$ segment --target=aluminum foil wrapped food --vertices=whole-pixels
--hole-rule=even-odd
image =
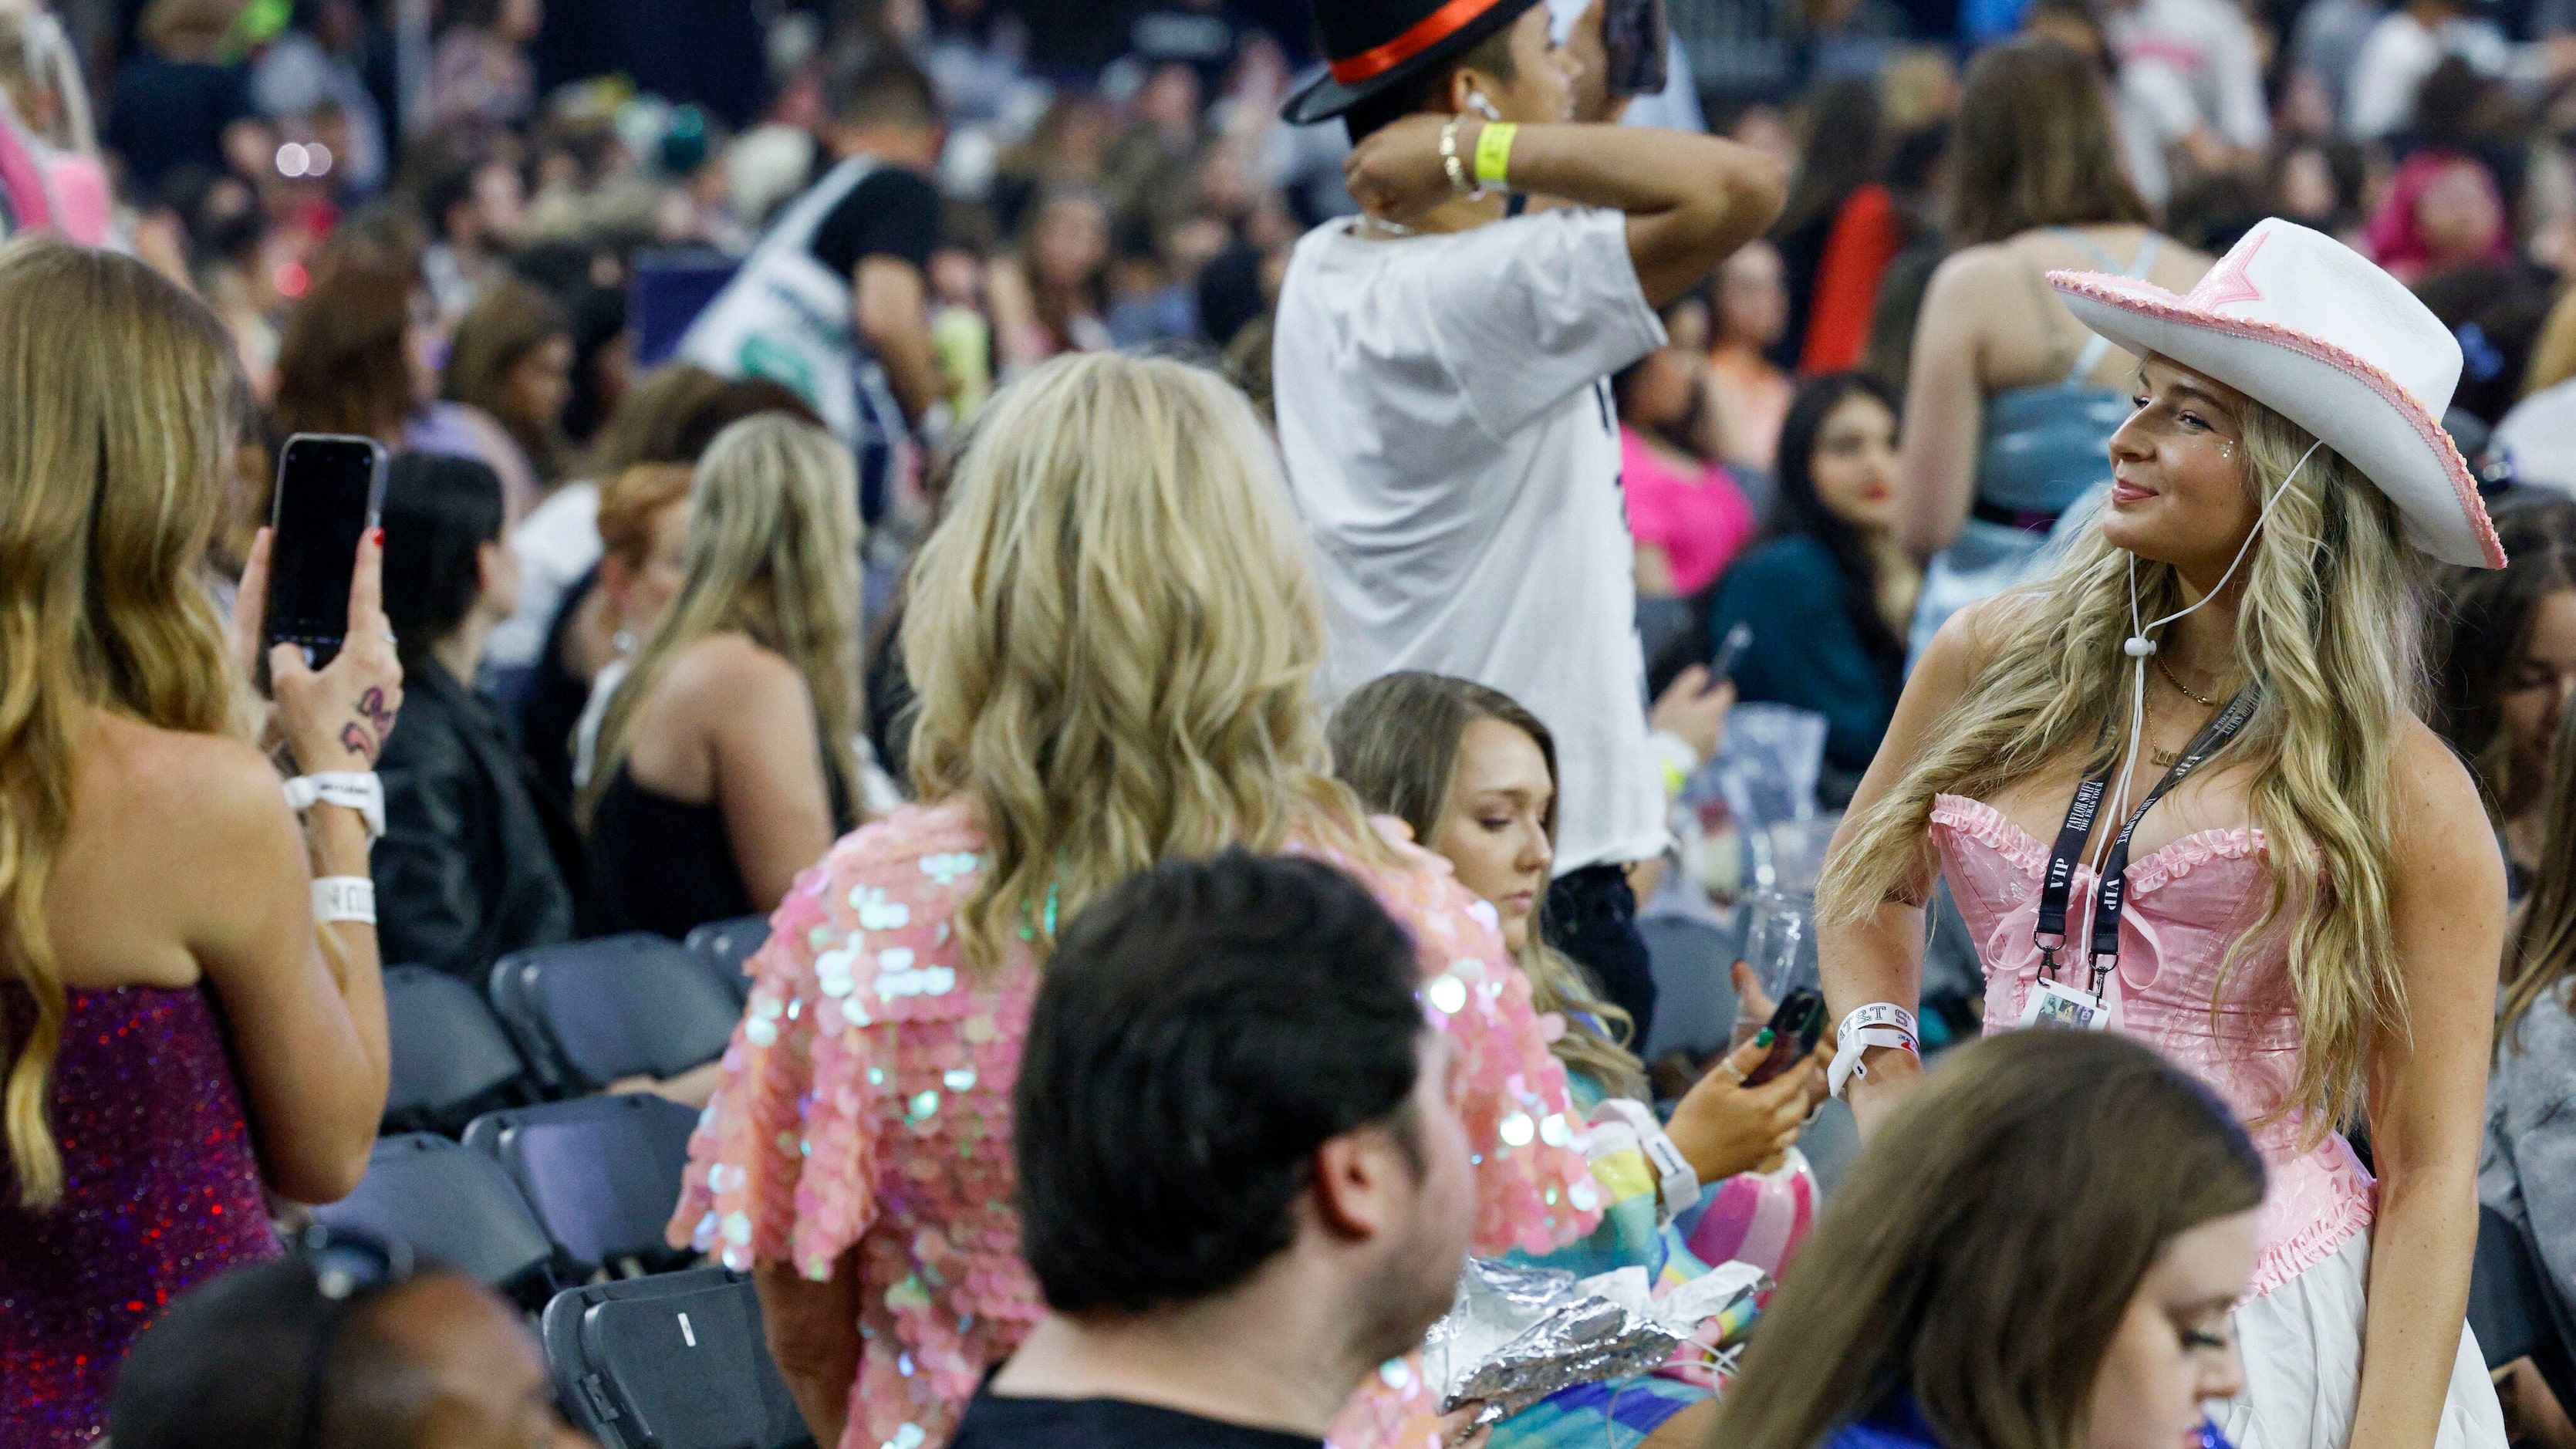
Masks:
[[[1652,1372],[1711,1318],[1749,1316],[1751,1302],[1772,1285],[1766,1274],[1750,1264],[1727,1263],[1656,1298],[1641,1266],[1583,1279],[1569,1272],[1470,1259],[1463,1269],[1454,1308],[1427,1333],[1422,1350],[1425,1376],[1441,1394],[1444,1413],[1470,1401],[1482,1403],[1477,1423],[1493,1424],[1569,1386]]]

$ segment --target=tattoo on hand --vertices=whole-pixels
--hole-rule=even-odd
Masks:
[[[377,759],[394,723],[396,713],[386,705],[383,689],[372,686],[363,694],[356,707],[362,719],[345,725],[341,737],[343,747],[372,763]]]

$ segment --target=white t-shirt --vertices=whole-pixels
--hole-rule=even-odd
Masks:
[[[1277,421],[1291,488],[1318,551],[1332,638],[1325,690],[1333,699],[1386,672],[1418,669],[1468,678],[1513,696],[1553,731],[1562,783],[1557,871],[1651,858],[1667,845],[1663,783],[1647,746],[1642,652],[1635,629],[1634,555],[1619,484],[1620,450],[1607,378],[1665,341],[1627,251],[1625,217],[1616,212],[1552,210],[1453,234],[1382,240],[1358,236],[1351,221],[1328,222],[1299,241],[1288,269],[1275,328],[1274,381]]]

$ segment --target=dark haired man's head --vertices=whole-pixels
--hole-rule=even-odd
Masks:
[[[1172,862],[1133,878],[1086,909],[1059,940],[1034,1010],[1014,1108],[1025,1253],[1054,1309],[1076,1319],[1154,1313],[1277,1282],[1339,1308],[1339,1324],[1372,1362],[1402,1351],[1448,1306],[1471,1226],[1473,1197],[1464,1132],[1451,1099],[1447,1039],[1425,1025],[1411,940],[1363,887],[1326,865],[1232,852],[1207,862]]]
[[[936,162],[944,137],[944,124],[935,89],[924,71],[899,55],[873,55],[856,49],[843,51],[826,67],[824,97],[835,152],[844,155],[862,151],[899,164],[925,169]]]
[[[492,469],[479,461],[445,455],[406,452],[391,460],[381,518],[385,537],[382,602],[408,664],[447,642],[469,623],[505,619],[515,604],[518,580],[514,556],[502,541],[505,519],[502,485]]]
[[[123,1368],[109,1415],[109,1438],[121,1449],[566,1449],[586,1442],[556,1414],[544,1361],[515,1311],[494,1293],[452,1272],[428,1271],[380,1292],[336,1300],[321,1293],[310,1265],[288,1258],[236,1268],[194,1289],[137,1341]]]

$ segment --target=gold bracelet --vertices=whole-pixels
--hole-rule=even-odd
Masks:
[[[1439,151],[1444,170],[1457,196],[1465,197],[1475,189],[1457,149],[1458,130],[1466,117],[1461,114],[1452,116],[1444,125],[1440,134]]]

